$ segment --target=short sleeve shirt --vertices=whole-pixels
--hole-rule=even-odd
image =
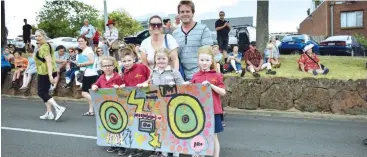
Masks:
[[[198,64],[198,49],[202,46],[209,45],[213,45],[213,42],[210,30],[209,29],[206,25],[202,24],[196,23],[192,29],[189,32],[185,33],[182,29],[182,27],[177,29],[173,32],[173,36],[176,40],[179,46],[178,52],[178,56],[183,68],[185,75],[185,80],[191,80],[192,76],[197,72],[199,71]]]
[[[140,47],[140,50],[145,52],[147,54],[147,58],[148,64],[150,69],[154,69],[154,58],[155,50],[152,45],[151,41],[151,37],[149,37],[144,40],[143,41]],[[168,46],[167,48],[164,40],[162,43],[161,49],[162,48],[166,48],[170,50],[171,51],[179,47],[178,46],[178,45],[175,38],[173,38],[173,36],[169,34],[167,34],[167,42]]]
[[[220,38],[228,38],[228,34],[230,30],[228,27],[226,27],[218,31],[217,32],[217,37]],[[227,21],[225,20],[223,21],[219,19],[215,22],[215,26],[216,28],[218,27],[222,27]]]
[[[55,58],[56,60],[53,49],[51,47],[51,52],[50,54],[50,49],[47,43],[43,43],[45,44],[42,44],[38,51],[39,55],[40,58],[44,58],[51,55],[52,61],[51,60],[52,66],[52,72],[56,72],[56,63]],[[47,63],[45,62],[43,62],[36,57],[38,55],[34,55],[34,59],[36,64],[37,74],[42,75],[47,75],[48,73]]]
[[[68,53],[64,53],[61,57],[60,55],[57,50],[56,52],[55,50],[55,58],[61,60],[67,60],[69,56]],[[58,68],[61,64],[62,63],[56,63],[57,65]]]

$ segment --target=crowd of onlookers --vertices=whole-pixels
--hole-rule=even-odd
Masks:
[[[239,44],[227,49],[228,43],[226,36],[230,24],[224,20],[224,12],[219,12],[220,18],[216,23],[216,28],[218,32],[218,45],[213,45],[211,34],[207,26],[193,21],[193,16],[195,12],[193,1],[181,1],[178,7],[179,16],[177,16],[179,25],[172,27],[169,19],[162,20],[160,16],[152,16],[149,20],[149,30],[150,36],[139,45],[129,44],[121,45],[118,36],[118,32],[113,21],[109,20],[107,24],[108,28],[103,35],[102,44],[95,45],[94,38],[96,34],[94,27],[85,20],[78,39],[78,47],[68,48],[61,46],[56,47],[55,52],[46,40],[46,33],[42,30],[36,30],[37,49],[27,51],[30,53],[28,58],[21,57],[23,52],[12,47],[6,47],[1,54],[2,85],[9,71],[13,71],[11,88],[27,89],[34,74],[38,74],[38,94],[46,104],[47,112],[39,118],[44,119],[55,119],[50,106],[55,107],[56,113],[55,120],[59,119],[66,108],[59,106],[50,95],[61,82],[63,88],[70,88],[74,83],[82,90],[82,96],[89,101],[89,109],[81,116],[95,116],[94,109],[89,90],[98,90],[98,88],[122,88],[126,86],[145,87],[150,85],[200,83],[211,86],[213,90],[213,98],[215,114],[215,133],[221,132],[225,126],[223,115],[223,108],[221,104],[219,95],[223,96],[225,92],[222,73],[234,72],[242,77],[249,71],[254,77],[260,77],[259,72],[266,69],[266,74],[275,75],[273,68],[281,68],[281,62],[276,38],[269,41],[264,52],[259,52],[256,47],[256,42],[251,42],[248,49],[244,52],[239,52]],[[326,74],[329,70],[323,66],[318,58],[312,51],[313,45],[307,45],[298,62],[300,71],[315,74]],[[127,149],[111,147],[107,151],[112,152],[119,151],[119,155],[125,155]],[[219,142],[216,135],[215,140],[215,156],[219,156]],[[155,156],[171,156],[173,155],[156,152]],[[132,153],[137,157],[142,151],[138,150]],[[19,85],[21,76],[23,76],[23,85]],[[60,81],[62,76],[66,77],[64,83]]]

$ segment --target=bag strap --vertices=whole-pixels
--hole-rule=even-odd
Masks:
[[[169,48],[167,37],[167,34],[166,33],[164,39],[165,37],[165,45],[168,50]]]
[[[39,54],[39,49],[36,53],[36,58],[40,60],[40,61],[44,63],[45,62],[47,61],[45,59],[40,57]],[[52,49],[51,45],[47,42],[48,47],[49,45],[49,51],[52,58]]]
[[[318,62],[317,62],[310,56],[306,53],[305,53],[314,63],[318,64]]]

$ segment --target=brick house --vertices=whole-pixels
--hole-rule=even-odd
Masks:
[[[308,17],[303,20],[300,24],[298,31],[298,33],[303,34],[307,34],[311,36],[317,36],[326,37],[338,35],[352,35],[356,33],[363,35],[367,38],[367,1],[322,1]]]

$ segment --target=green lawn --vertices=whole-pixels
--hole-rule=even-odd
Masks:
[[[272,69],[278,72],[276,75],[266,75],[265,70],[260,73],[262,77],[276,77],[299,78],[303,78],[307,77],[322,78],[339,79],[346,80],[353,79],[351,80],[362,79],[366,79],[367,75],[366,65],[367,57],[358,57],[336,56],[319,56],[321,63],[331,70],[327,75],[323,75],[313,76],[312,74],[306,73],[299,71],[297,61],[299,59],[299,55],[283,55],[279,58],[282,64],[280,69]],[[254,78],[248,71],[245,76],[246,79],[250,79]],[[239,74],[231,73],[230,74],[226,74],[226,76],[235,76]],[[243,61],[243,68],[245,64]]]

